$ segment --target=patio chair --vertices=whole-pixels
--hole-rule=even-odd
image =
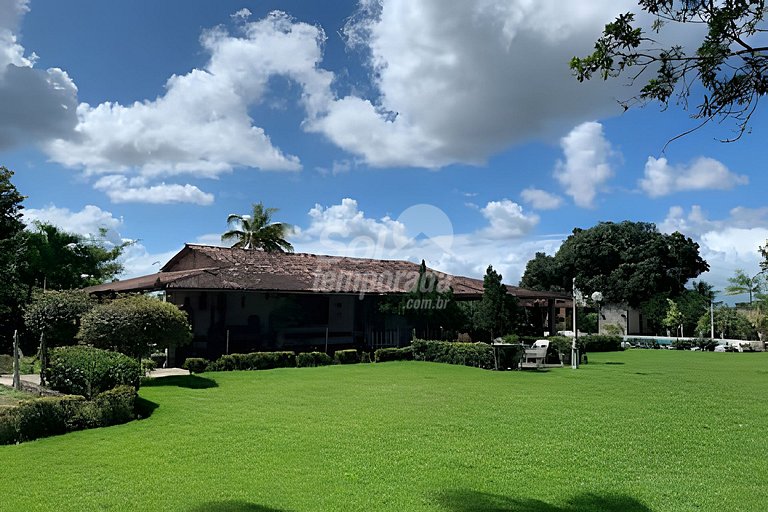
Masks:
[[[520,367],[522,369],[538,369],[544,367],[547,352],[550,341],[541,339],[536,341],[531,348],[525,349]]]

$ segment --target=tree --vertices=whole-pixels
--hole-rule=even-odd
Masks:
[[[0,167],[0,352],[10,352],[10,340],[14,330],[20,328],[22,323],[21,313],[25,298],[24,287],[21,276],[25,263],[24,253],[25,249],[24,225],[22,221],[23,197],[11,182],[13,172],[4,167]]]
[[[230,229],[221,236],[222,241],[234,241],[233,247],[245,249],[261,249],[268,252],[293,252],[293,247],[285,238],[290,232],[292,228],[289,224],[272,221],[272,215],[279,210],[275,208],[266,208],[261,202],[253,204],[251,215],[230,214],[227,219]]]
[[[757,332],[755,328],[746,317],[734,309],[725,307],[714,310],[714,321],[715,335],[725,339],[758,340]],[[708,312],[700,316],[696,331],[701,336],[708,336],[710,332],[710,313]]]
[[[98,348],[116,351],[138,358],[148,355],[154,347],[161,349],[175,347],[189,343],[193,337],[186,314],[173,304],[146,295],[134,295],[119,298],[104,304],[96,306],[82,317],[79,338],[82,342]]]
[[[78,290],[74,291],[48,291],[44,293],[40,292],[35,295],[31,304],[27,306],[24,315],[24,321],[27,331],[36,336],[44,333],[49,347],[72,345],[77,343],[76,336],[78,332],[81,317],[96,305],[95,300],[86,293]]]
[[[477,307],[473,321],[477,330],[489,333],[491,338],[508,333],[511,326],[511,321],[514,316],[514,310],[516,306],[514,296],[508,295],[506,286],[502,282],[502,275],[497,272],[489,264],[483,282],[483,296]]]
[[[36,287],[58,290],[76,289],[98,284],[111,280],[123,271],[123,265],[117,260],[125,249],[132,242],[123,242],[117,245],[108,244],[104,240],[105,232],[101,229],[99,237],[88,237],[66,232],[50,224],[37,222],[33,230],[27,234],[26,253],[27,267],[23,273],[23,277],[29,288]]]
[[[561,291],[566,289],[562,287],[562,277],[558,271],[557,263],[554,257],[541,252],[537,252],[534,258],[528,261],[524,274],[520,282],[520,287],[533,290],[542,291]]]
[[[578,288],[588,295],[596,291],[602,292],[606,303],[619,303],[637,307],[659,293],[664,293],[673,298],[681,294],[687,281],[708,270],[710,266],[700,257],[698,244],[679,233],[661,234],[652,223],[624,221],[620,223],[602,222],[589,229],[576,228],[560,247],[551,261],[539,256],[539,263],[533,265],[534,270],[543,266],[552,267],[551,271],[530,274],[528,266],[521,282],[547,290],[570,289],[574,276]],[[542,275],[547,276],[548,281],[540,281]]]
[[[649,27],[638,26],[635,13],[624,13],[606,25],[602,35],[597,41],[592,54],[582,58],[574,57],[569,65],[579,81],[590,80],[595,74],[606,80],[626,72],[631,84],[639,80],[644,84],[637,95],[621,104],[627,109],[634,105],[658,101],[665,109],[673,99],[685,109],[692,110],[691,117],[700,121],[697,128],[712,120],[736,122],[736,135],[725,140],[737,140],[745,131],[761,97],[768,92],[768,48],[765,44],[765,0],[723,0],[718,2],[699,0],[640,0],[639,5],[652,19]],[[665,44],[660,36],[668,25],[675,31],[679,25],[705,26],[692,48],[687,48],[680,42]],[[689,102],[699,95],[696,107],[689,107]]]
[[[737,269],[732,277],[728,278],[729,285],[724,289],[724,294],[730,296],[737,295],[748,294],[749,298],[749,305],[751,306],[753,302],[753,295],[760,294],[766,284],[759,274],[753,277],[748,276],[743,269]]]
[[[671,299],[667,299],[668,306],[663,324],[669,329],[674,329],[676,337],[682,329],[683,321],[683,314],[679,309],[676,302]]]

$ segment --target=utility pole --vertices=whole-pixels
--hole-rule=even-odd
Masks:
[[[714,340],[715,336],[714,331],[714,320],[713,305],[713,301],[710,301],[710,323],[711,337],[710,339]]]

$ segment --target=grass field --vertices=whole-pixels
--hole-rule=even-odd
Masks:
[[[0,510],[19,511],[47,510],[290,511],[338,511],[559,512],[765,511],[768,507],[768,354],[727,354],[636,350],[622,353],[590,354],[591,363],[576,371],[566,368],[543,372],[494,372],[440,364],[412,362],[209,374],[187,378],[167,378],[141,390],[142,397],[158,406],[149,418],[125,425],[75,433],[0,449]]]

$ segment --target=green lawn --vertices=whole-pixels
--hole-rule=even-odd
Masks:
[[[576,371],[566,368],[543,372],[492,372],[470,368],[418,362],[207,374],[189,379],[172,378],[141,390],[142,397],[159,405],[147,420],[0,448],[0,510],[314,511],[341,511],[560,512],[765,511],[768,506],[768,354],[733,354],[635,350],[622,353],[590,354],[591,363]]]

